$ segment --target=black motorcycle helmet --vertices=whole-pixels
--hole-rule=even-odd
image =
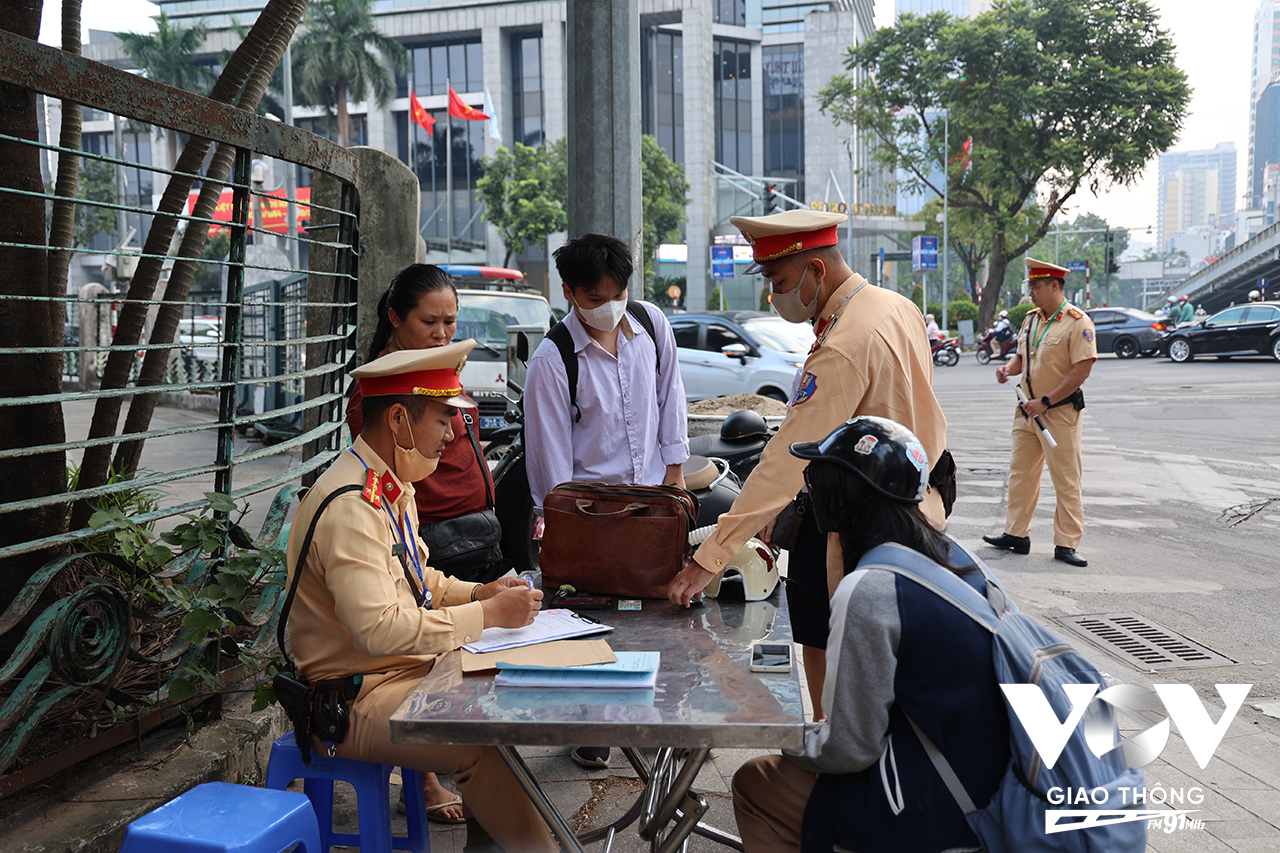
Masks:
[[[805,460],[835,463],[853,471],[876,491],[893,500],[906,503],[921,503],[928,487],[929,462],[923,447],[915,435],[901,424],[886,418],[870,416],[859,416],[848,420],[819,442],[793,442],[789,448],[792,455]]]
[[[727,417],[722,424],[720,432],[721,438],[726,441],[739,441],[749,438],[766,437],[769,433],[769,429],[764,417],[754,410],[747,409],[734,412]]]

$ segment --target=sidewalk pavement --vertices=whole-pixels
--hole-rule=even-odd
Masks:
[[[223,721],[198,728],[189,738],[174,732],[145,739],[141,749],[123,747],[50,782],[43,798],[0,821],[0,850],[116,851],[125,823],[189,786],[216,778],[236,782],[260,782],[270,744],[284,729],[278,711],[249,716],[246,704],[233,702]],[[1177,828],[1151,822],[1148,848],[1156,853],[1259,853],[1280,851],[1280,709],[1280,703],[1246,702],[1205,769],[1199,768],[1176,729],[1158,758],[1145,768],[1148,792],[1201,789],[1204,802],[1172,807],[1198,809],[1187,817],[1203,822],[1203,828]],[[558,807],[579,830],[601,826],[623,814],[639,792],[639,780],[616,749],[608,769],[586,770],[570,762],[567,747],[521,748],[521,752]],[[730,794],[732,775],[743,762],[763,751],[716,749],[693,786],[710,802],[706,823],[736,833]],[[949,532],[984,556],[1000,574],[1005,555],[983,546],[980,537],[986,530],[968,520],[989,515],[991,497],[962,492]],[[1019,571],[1003,574],[1014,596],[1028,612],[1047,623],[1051,608],[1027,581],[1036,572],[1049,576],[1064,569],[1043,554],[1017,558]],[[963,465],[960,475],[972,483],[1004,470],[1008,455],[999,435],[983,437],[982,445],[951,447]],[[1142,673],[1088,644],[1068,638],[1113,681],[1150,685],[1154,674]],[[464,828],[432,823],[431,840],[434,853],[461,853],[466,840]],[[189,448],[165,450],[188,465],[212,450],[212,436],[189,435]],[[615,850],[627,853],[649,848],[635,833],[634,825],[615,841]],[[356,826],[354,802],[344,795],[334,812],[344,827]],[[1198,692],[1215,723],[1223,712],[1217,696],[1200,688]],[[178,422],[207,415],[158,408],[157,419]],[[1037,518],[1053,512],[1052,490],[1047,475]],[[167,461],[149,446],[143,464],[160,471]],[[692,851],[722,850],[720,846],[694,835],[688,847]],[[1208,680],[1232,684],[1243,679],[1226,667]],[[1156,676],[1161,682],[1179,682],[1178,671]],[[1274,661],[1254,661],[1274,678]],[[403,817],[393,813],[393,823],[403,833]],[[74,435],[68,415],[68,436]]]

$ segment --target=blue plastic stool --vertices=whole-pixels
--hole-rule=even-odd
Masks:
[[[199,785],[131,823],[127,830],[119,853],[281,853],[297,843],[305,853],[327,853],[328,848],[321,847],[315,812],[307,797],[298,793],[217,782]]]
[[[266,788],[284,790],[295,778],[304,780],[304,792],[315,812],[323,852],[337,845],[357,847],[364,853],[388,853],[393,849],[421,853],[430,853],[428,825],[421,772],[402,767],[408,837],[391,835],[389,779],[392,766],[327,756],[313,750],[310,768],[304,764],[293,733],[289,732],[273,744],[267,769]],[[333,789],[335,780],[346,782],[354,788],[357,799],[359,834],[333,832]]]

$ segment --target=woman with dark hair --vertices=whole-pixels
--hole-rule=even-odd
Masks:
[[[439,347],[450,343],[457,328],[458,294],[448,274],[435,265],[413,264],[398,273],[378,303],[378,321],[366,363],[393,351]],[[436,470],[428,478],[414,483],[416,503],[421,526],[487,509],[493,485],[488,466],[480,464],[465,431],[467,427],[460,410],[454,413],[451,429],[456,438],[442,450]],[[465,823],[460,799],[441,785],[433,773],[424,773],[424,786],[429,818],[446,823]],[[345,413],[353,439],[360,434],[364,423],[360,407],[363,397],[357,380]],[[484,567],[467,573],[466,580],[488,582],[498,575]],[[478,424],[472,423],[471,429],[478,442]]]
[[[791,444],[790,453],[809,462],[805,474],[819,531],[840,535],[845,573],[832,599],[823,703],[829,718],[807,726],[804,749],[752,759],[734,775],[733,796],[738,828],[747,852],[848,849],[870,853],[980,850],[979,843],[912,726],[917,726],[943,753],[980,809],[990,801],[1009,763],[1009,724],[992,662],[992,634],[939,596],[886,566],[909,566],[924,559],[950,571],[980,593],[986,589],[975,558],[928,523],[918,506],[928,487],[929,461],[917,436],[893,420],[866,416],[850,419],[821,441]]]

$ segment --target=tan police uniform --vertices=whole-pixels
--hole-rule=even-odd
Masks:
[[[1057,500],[1054,518],[1054,546],[1076,549],[1083,534],[1082,470],[1081,449],[1082,412],[1066,401],[1039,415],[1058,444],[1057,448],[1050,448],[1032,419],[1024,418],[1016,408],[1013,422],[1008,505],[1005,532],[1011,536],[1028,537],[1039,496],[1043,464],[1047,461]],[[1031,401],[1052,393],[1078,362],[1097,359],[1097,351],[1094,326],[1088,315],[1065,300],[1057,316],[1045,316],[1039,308],[1027,313],[1019,333],[1017,353],[1022,357],[1023,373],[1019,381],[1024,392]]]
[[[418,521],[413,484],[400,482],[363,438],[358,438],[310,488],[292,523],[287,553],[290,578],[300,562],[302,574],[288,621],[290,642],[301,678],[308,681],[363,675],[359,693],[351,705],[351,729],[336,753],[343,757],[453,775],[467,805],[489,834],[508,851],[552,851],[559,848],[518,783],[493,747],[392,744],[389,717],[431,669],[439,656],[481,636],[483,625],[482,603],[471,600],[477,584],[457,580],[428,567],[429,551],[417,535]],[[302,541],[320,504],[333,491],[353,483],[363,488],[337,496],[319,519],[308,553],[300,555]],[[466,343],[384,356],[451,357],[455,365]],[[392,550],[402,537],[417,553],[423,579],[419,580],[412,559],[406,572]],[[428,388],[449,370],[427,370],[421,373]],[[429,594],[429,606],[417,606],[413,589]],[[361,377],[367,399],[370,384]],[[378,366],[379,359],[356,372]]]
[[[744,542],[776,517],[802,487],[805,462],[787,452],[791,442],[819,441],[846,420],[857,415],[875,415],[896,420],[918,435],[933,465],[946,447],[946,420],[931,387],[933,362],[918,306],[896,293],[867,283],[855,273],[843,282],[822,308],[815,326],[816,340],[804,364],[788,413],[729,512],[720,516],[716,532],[697,550],[694,559],[706,570],[715,573],[724,567]],[[735,217],[731,220],[755,245],[756,261],[769,261],[801,250],[835,244],[835,226],[846,218],[840,214],[824,214],[808,211],[790,211],[769,217]],[[940,495],[931,488],[920,508],[938,529],[946,524]],[[829,242],[811,243],[809,235],[830,229]],[[761,236],[761,231],[781,242],[782,255]],[[842,564],[839,553],[828,551],[828,566]],[[786,223],[797,223],[804,231],[787,230]],[[770,225],[782,220],[785,226]]]

